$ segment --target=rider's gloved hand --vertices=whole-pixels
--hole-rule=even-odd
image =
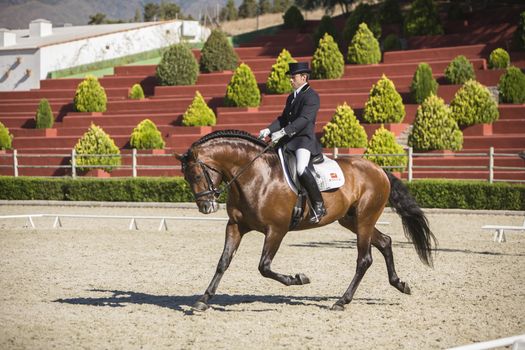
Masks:
[[[258,138],[260,139],[264,139],[271,134],[271,131],[267,128],[260,130]]]
[[[285,132],[284,128],[276,132],[272,133],[271,138],[272,143],[277,143],[282,137],[286,136],[286,132]]]

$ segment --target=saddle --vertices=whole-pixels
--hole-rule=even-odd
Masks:
[[[296,157],[294,152],[289,150],[285,146],[278,149],[278,154],[285,176],[285,178],[289,186],[298,196],[292,213],[292,217],[289,228],[291,230],[297,226],[301,220],[305,209],[307,195],[306,191],[302,186],[298,178],[296,168]],[[308,166],[313,175],[321,192],[337,189],[344,184],[344,176],[337,162],[328,158],[321,153],[315,156],[311,157]]]

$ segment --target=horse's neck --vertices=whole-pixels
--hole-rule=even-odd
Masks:
[[[223,171],[226,177],[233,177],[240,171],[250,173],[254,170],[248,164],[260,155],[263,150],[251,144],[242,144],[228,143],[221,147],[213,147],[213,152],[209,155],[220,167]]]

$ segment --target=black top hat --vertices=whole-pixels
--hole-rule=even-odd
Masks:
[[[301,73],[311,73],[308,62],[299,62],[295,63],[289,63],[289,70],[286,74],[293,75]]]

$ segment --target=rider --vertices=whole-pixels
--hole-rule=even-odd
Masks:
[[[308,84],[310,70],[307,62],[289,63],[289,69],[288,73],[294,92],[288,96],[284,109],[281,115],[265,129],[260,130],[258,138],[264,138],[271,135],[272,144],[280,141],[281,146],[285,144],[289,150],[295,152],[297,173],[300,183],[306,190],[312,204],[312,216],[310,220],[313,224],[319,222],[322,217],[326,215],[326,211],[321,193],[313,175],[308,165],[312,156],[321,155],[322,149],[315,135],[315,125],[317,113],[320,106],[319,94]]]

